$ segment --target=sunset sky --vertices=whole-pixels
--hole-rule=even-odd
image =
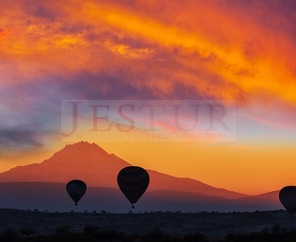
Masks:
[[[95,142],[110,153],[114,153],[130,163],[176,176],[193,178],[213,186],[248,194],[256,194],[281,189],[284,185],[296,185],[296,15],[296,2],[292,0],[185,0],[167,0],[163,1],[149,0],[94,0],[90,1],[50,0],[1,0],[0,12],[0,173],[15,166],[43,161],[62,148],[69,142],[76,142],[81,140],[64,140],[61,133],[62,100],[211,100],[218,103],[234,103],[236,107],[232,112],[236,121],[235,140],[209,140],[189,141],[185,139],[163,142],[154,140],[125,142],[118,140]],[[167,126],[157,121],[156,125],[170,131]],[[142,116],[141,124],[146,122]]]

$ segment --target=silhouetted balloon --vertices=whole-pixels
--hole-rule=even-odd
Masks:
[[[67,183],[69,184],[66,185],[66,189],[69,195],[73,200],[75,202],[75,206],[77,206],[78,201],[82,198],[86,191],[87,187],[86,185],[83,181],[79,180],[73,180]]]
[[[137,202],[147,189],[150,180],[148,172],[144,169],[140,167],[136,166],[130,166],[123,168],[118,174],[117,179],[118,185],[121,190],[126,197],[130,202],[132,204],[132,208],[134,208],[133,204]]]
[[[296,210],[296,186],[287,186],[283,188],[282,188],[279,193],[279,197],[280,201],[287,211],[293,216]]]

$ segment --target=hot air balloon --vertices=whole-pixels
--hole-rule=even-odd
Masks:
[[[282,204],[285,208],[291,215],[292,217],[296,210],[296,186],[287,186],[283,188],[282,188],[279,193],[279,199]]]
[[[146,190],[149,184],[150,179],[149,176],[148,172],[144,169],[140,167],[136,166],[130,166],[123,168],[118,174],[117,179],[118,185],[120,189],[132,205],[132,208],[134,208],[134,203],[136,203],[144,193]]]
[[[78,201],[82,198],[86,191],[87,187],[85,183],[83,181],[79,180],[73,180],[69,182],[68,182],[66,186],[66,189],[69,195],[73,200],[75,202],[75,206],[77,206]]]

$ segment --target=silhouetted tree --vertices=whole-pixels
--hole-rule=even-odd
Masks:
[[[198,233],[194,234],[189,234],[185,236],[183,241],[188,242],[207,242],[209,241],[207,237],[205,235]]]
[[[19,230],[20,234],[27,236],[36,234],[36,232],[31,228],[23,228]]]
[[[93,234],[93,235],[99,232],[99,228],[96,226],[95,226],[88,225],[84,227],[84,232],[89,234]]]
[[[141,240],[144,242],[152,242],[150,241],[157,242],[162,242],[165,237],[163,233],[159,227],[155,227],[153,231],[145,235],[141,236]]]
[[[62,235],[69,233],[69,231],[71,227],[67,225],[63,226],[61,226],[56,228],[55,232],[57,233],[55,234],[64,234]]]
[[[112,242],[114,240],[118,240],[123,239],[124,235],[123,233],[118,232],[114,230],[101,230],[96,233],[96,238],[98,238],[100,240],[106,240],[110,242]]]
[[[19,241],[20,236],[19,233],[17,233],[14,229],[10,228],[9,228],[1,234],[0,239],[1,242],[14,242]]]

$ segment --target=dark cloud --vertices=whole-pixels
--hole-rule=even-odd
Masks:
[[[61,88],[60,92],[62,97],[69,97],[73,99],[140,99],[157,99],[157,95],[147,86],[143,85],[140,87],[136,87],[133,83],[133,79],[137,78],[145,83],[146,79],[144,74],[141,76],[134,77],[124,70],[113,70],[112,73],[106,72],[100,72],[99,74],[95,74],[88,72],[84,72],[77,75],[69,80],[65,81],[61,81]]]
[[[172,84],[172,93],[174,93],[175,99],[181,99],[204,100],[213,99],[215,98],[211,96],[206,93],[202,93],[197,89],[195,85],[186,84],[179,82]]]
[[[30,16],[38,18],[42,18],[50,21],[53,20],[54,20],[59,17],[63,17],[65,16],[65,12],[61,12],[58,8],[55,7],[54,1],[42,1],[26,0],[28,1],[24,1],[22,4],[23,11],[30,15]]]
[[[10,150],[17,151],[36,149],[39,149],[43,147],[42,143],[39,139],[40,132],[35,130],[28,130],[20,128],[15,128],[17,129],[0,129],[0,151],[1,153],[5,153]]]

